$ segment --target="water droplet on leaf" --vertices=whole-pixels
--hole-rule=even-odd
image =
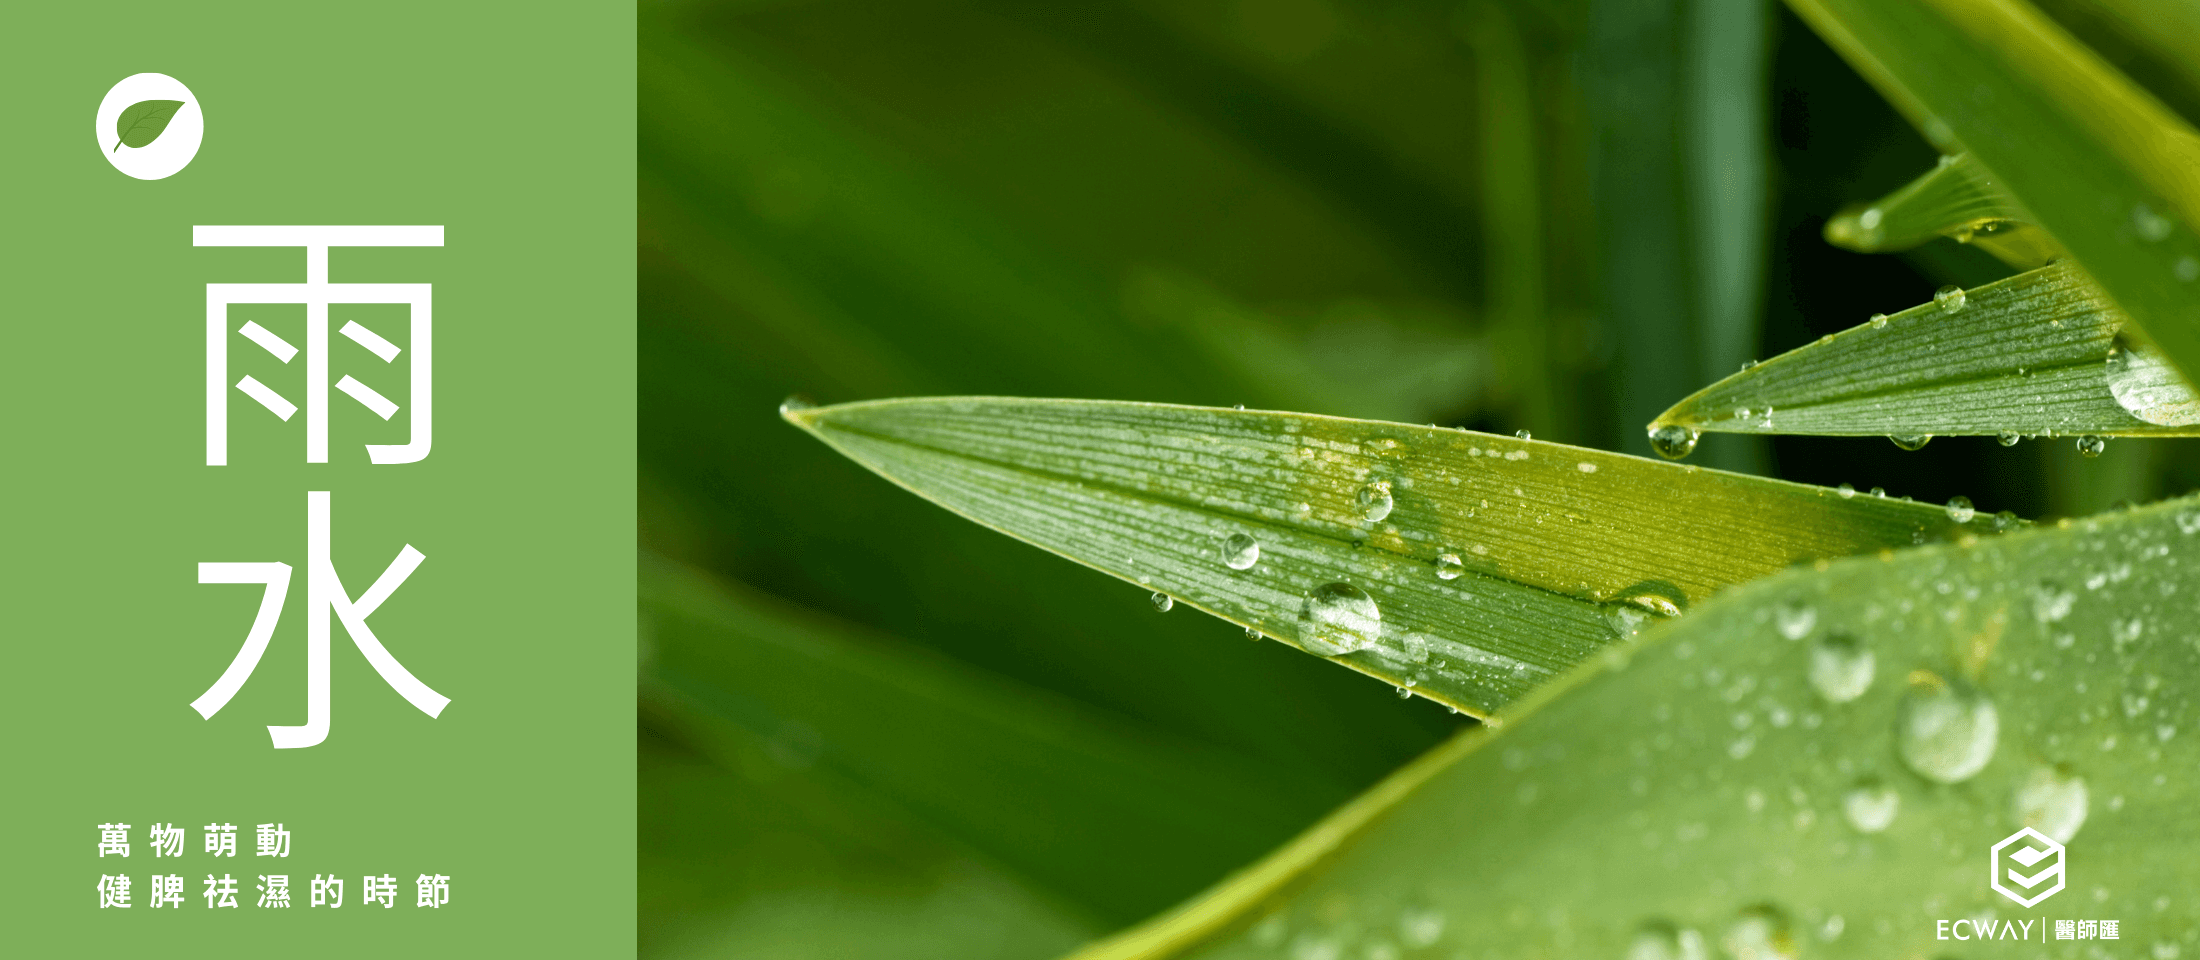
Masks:
[[[1449,581],[1457,578],[1465,572],[1465,567],[1460,557],[1454,553],[1443,553],[1437,558],[1436,567],[1436,574],[1439,579]]]
[[[1382,631],[1381,612],[1375,600],[1362,589],[1344,583],[1329,583],[1317,587],[1306,596],[1300,614],[1300,643],[1309,651],[1322,656],[1337,656],[1363,649],[1375,643]]]
[[[1168,595],[1158,591],[1151,594],[1150,601],[1154,609],[1158,612],[1165,613],[1173,609],[1174,599]]]
[[[2173,426],[2200,425],[2200,400],[2171,365],[2151,350],[2132,344],[2111,352],[2106,362],[2108,386],[2118,405],[2133,417],[2151,424]]]
[[[1967,524],[1975,517],[1976,511],[1972,502],[1966,497],[1958,495],[1951,498],[1945,506],[1946,512],[1951,520],[1959,524]]]
[[[1958,783],[1976,774],[1992,759],[1998,742],[1999,726],[1998,713],[1983,692],[1928,674],[1910,685],[1898,712],[1896,735],[1899,754],[1906,765],[1922,777],[1942,783]]]
[[[2034,829],[2058,842],[2068,843],[2084,824],[2088,809],[2088,793],[2084,779],[2051,766],[2042,765],[2034,768],[2015,792],[2013,798],[2014,815],[2019,824]]]
[[[2012,431],[2007,431],[1996,434],[1996,440],[1999,445],[2005,447],[2013,447],[2022,439],[2020,434]]]
[[[1967,295],[1961,287],[1954,285],[1946,285],[1936,291],[1934,295],[1934,302],[1944,314],[1953,314],[1960,311],[1965,307],[1967,300]]]
[[[1869,319],[1869,323],[1871,327],[1876,329],[1883,328],[1887,325],[1889,319],[1887,315],[1883,313],[1873,313]]]
[[[1869,834],[1881,832],[1893,823],[1899,810],[1900,796],[1891,786],[1874,781],[1865,781],[1846,793],[1843,798],[1843,813],[1848,822],[1858,831]]]
[[[1828,701],[1836,704],[1849,702],[1861,696],[1870,686],[1874,678],[1876,662],[1873,651],[1853,635],[1838,631],[1830,633],[1814,646],[1811,653],[1808,678],[1813,688]]]
[[[2076,438],[2076,447],[2080,454],[2087,458],[2094,458],[2100,456],[2105,450],[2106,438],[2095,435],[2086,435]]]
[[[1796,601],[1789,601],[1779,605],[1773,612],[1775,625],[1781,635],[1790,641],[1798,641],[1809,635],[1817,620],[1817,612],[1813,606]]]
[[[1379,522],[1388,517],[1394,509],[1391,481],[1386,480],[1378,480],[1369,483],[1358,492],[1355,501],[1363,515],[1369,522]]]
[[[1230,535],[1221,546],[1221,559],[1226,566],[1234,570],[1245,570],[1252,567],[1258,562],[1260,554],[1260,546],[1254,538],[1242,533]]]
[[[1675,424],[1661,426],[1654,426],[1649,431],[1649,439],[1654,451],[1664,458],[1674,460],[1685,458],[1695,449],[1701,433],[1692,427]]]
[[[1934,438],[1929,434],[1916,434],[1914,435],[1891,435],[1887,438],[1902,450],[1913,451],[1920,449]]]

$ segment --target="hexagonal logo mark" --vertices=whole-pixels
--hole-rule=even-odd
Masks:
[[[2030,908],[2063,889],[2065,885],[2066,852],[2063,845],[2027,826],[1996,844],[1990,853],[1990,884],[1994,890],[2023,907]]]

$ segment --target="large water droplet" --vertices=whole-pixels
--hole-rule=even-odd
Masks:
[[[1998,742],[1999,722],[1993,703],[1977,690],[1925,673],[1912,683],[1898,712],[1896,735],[1898,751],[1904,763],[1921,776],[1942,783],[1957,783],[1977,774],[1992,758]]]
[[[2050,766],[2043,765],[2034,768],[2013,795],[2014,816],[2022,826],[2030,827],[2059,842],[2068,843],[2084,824],[2088,809],[2087,787],[2083,778]]]
[[[1221,559],[1226,566],[1234,570],[1246,570],[1256,565],[1260,556],[1260,546],[1254,538],[1241,532],[1227,538],[1221,546]]]
[[[1874,780],[1868,780],[1860,783],[1843,796],[1843,813],[1848,822],[1859,831],[1867,834],[1881,832],[1892,824],[1899,810],[1900,796],[1892,787]]]
[[[1722,938],[1722,944],[1727,954],[1736,960],[1797,960],[1798,945],[1786,916],[1771,905],[1756,905],[1743,910]]]
[[[1961,287],[1953,285],[1948,285],[1937,290],[1934,295],[1934,302],[1944,314],[1953,314],[1962,310],[1967,303],[1967,295]]]
[[[1644,924],[1630,942],[1625,960],[1708,960],[1708,950],[1702,935],[1693,929],[1680,928],[1666,921],[1653,921]]]
[[[1812,648],[1808,677],[1812,686],[1828,701],[1836,704],[1849,702],[1862,695],[1870,686],[1874,678],[1876,662],[1874,652],[1857,638],[1844,632],[1835,631],[1828,634]]]
[[[1664,458],[1676,460],[1684,458],[1692,452],[1700,439],[1700,432],[1692,427],[1675,424],[1649,428],[1649,439],[1654,451]]]
[[[2112,352],[2106,361],[2108,386],[2118,405],[2134,417],[2150,424],[2180,426],[2200,424],[2200,400],[2173,367],[2151,350],[2132,344]]]
[[[1436,567],[1436,574],[1439,579],[1449,581],[1457,578],[1465,572],[1465,567],[1460,557],[1454,553],[1443,553],[1437,558]]]
[[[2095,435],[2087,435],[2076,438],[2076,447],[2080,454],[2087,458],[2099,457],[2105,450],[2106,438]]]
[[[2022,438],[2019,433],[2011,431],[1997,433],[1996,438],[1998,445],[2005,447],[2012,447],[2019,443]]]
[[[1950,519],[1959,524],[1967,524],[1975,517],[1976,511],[1972,502],[1966,497],[1958,495],[1951,498],[1947,503],[1945,509]]]
[[[1305,597],[1300,616],[1300,644],[1310,652],[1324,656],[1337,656],[1363,649],[1375,643],[1382,631],[1381,612],[1375,600],[1362,589],[1344,583],[1329,583],[1317,587]]]
[[[1914,435],[1889,435],[1888,439],[1902,450],[1913,451],[1920,449],[1934,438],[1929,434],[1916,434]]]
[[[1532,432],[1525,428],[1516,430],[1515,436],[1519,439],[1524,440],[1532,440]]]
[[[1388,517],[1394,509],[1394,502],[1390,480],[1377,480],[1371,482],[1361,489],[1356,496],[1356,503],[1365,518],[1371,522],[1379,522]]]
[[[1791,641],[1801,640],[1811,632],[1817,622],[1817,612],[1813,606],[1797,601],[1788,601],[1777,606],[1773,612],[1775,626],[1781,635]]]
[[[1158,612],[1165,613],[1173,609],[1174,599],[1168,595],[1158,591],[1151,594],[1150,601],[1154,609]]]

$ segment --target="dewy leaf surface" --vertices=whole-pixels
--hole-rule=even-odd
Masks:
[[[1828,221],[1824,233],[1829,243],[1858,252],[1875,253],[1906,250],[1942,236],[1977,245],[2021,270],[2039,267],[2065,254],[2057,244],[2034,224],[2034,218],[1993,181],[1993,175],[1968,154],[1943,156],[1937,167],[1882,199],[1846,208]]]
[[[2190,828],[2200,744],[2200,661],[2191,624],[2200,620],[2200,505],[2189,500],[2071,525],[1793,572],[1744,587],[1541,691],[1502,727],[1471,730],[1426,756],[1265,860],[1164,917],[1085,950],[1078,960],[1175,957],[1359,956],[1557,958],[1736,956],[1835,958],[1943,957],[1964,945],[1938,940],[1941,922],[2026,923],[2044,949],[2042,918],[2118,920],[2120,956],[2174,957],[2200,947],[2200,903],[2190,895],[2199,845]],[[2025,826],[2067,843],[2067,888],[2029,911],[1989,889],[1989,849]],[[2081,956],[2075,940],[2057,953],[2000,945],[2012,955]]]
[[[1945,538],[1965,529],[1940,508],[1555,444],[1436,428],[1305,415],[1121,402],[995,398],[896,399],[787,411],[787,417],[865,466],[972,520],[1239,624],[1477,716],[1485,716],[1640,625],[1644,609],[1686,609],[1717,590],[1802,562]]]
[[[1946,153],[1969,152],[2069,251],[2182,371],[2200,371],[2200,216],[2200,134],[2032,7],[2017,0],[1789,0],[1796,12]]]
[[[2118,337],[2126,318],[2076,267],[2058,264],[1965,291],[1962,307],[1951,313],[1931,302],[1817,341],[1739,372],[1681,401],[1651,424],[1721,432],[1838,435],[2048,435],[2183,436],[2200,434],[2200,400],[2150,348]]]
[[[116,151],[122,146],[140,148],[151,145],[164,131],[184,102],[169,100],[146,100],[129,105],[117,117],[115,131],[118,141]]]

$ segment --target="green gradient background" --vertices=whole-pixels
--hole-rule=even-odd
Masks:
[[[414,2],[353,7],[138,4],[12,6],[0,15],[0,75],[8,92],[0,244],[9,348],[0,354],[0,400],[9,411],[0,589],[8,654],[1,817],[17,835],[0,876],[1,953],[20,956],[615,956],[633,951],[634,23],[629,4],[504,8]],[[331,464],[303,464],[303,415],[282,426],[240,396],[233,399],[231,467],[203,466],[204,283],[303,281],[303,250],[191,248],[192,224],[444,224],[445,248],[334,251],[330,280],[435,283],[436,440],[424,463],[370,468],[360,445],[402,435],[332,392]],[[304,722],[304,499],[312,489],[332,490],[334,563],[354,596],[409,542],[428,560],[370,622],[395,657],[453,703],[433,721],[404,702],[333,629],[331,736],[313,749],[273,751],[264,726]],[[130,180],[96,156],[89,120],[109,86],[134,72],[165,72],[188,85],[206,112],[206,140],[188,168],[164,181]],[[194,564],[210,560],[290,562],[290,602],[267,655],[239,695],[209,722],[188,708],[234,657],[258,604],[257,586],[198,586]],[[258,872],[281,869],[292,877],[293,909],[208,911],[199,892],[209,868],[251,893]],[[331,379],[352,371],[403,404],[405,356],[388,368],[332,336]],[[184,910],[146,908],[146,877],[157,869],[187,877]],[[294,833],[287,861],[252,857],[251,825],[279,819]],[[303,359],[284,369],[233,338],[233,372],[301,381]],[[156,820],[189,827],[183,860],[153,860],[144,839]],[[371,871],[401,880],[395,910],[359,907],[359,875]],[[133,879],[132,909],[98,911],[94,883],[119,867]],[[217,860],[200,852],[203,823],[238,823],[240,858]],[[451,904],[439,912],[412,907],[414,875],[451,875]],[[131,823],[132,858],[96,858],[97,823]],[[304,907],[314,872],[345,876],[345,908]],[[231,319],[256,319],[301,346],[302,307],[275,307]],[[366,321],[406,345],[403,324]]]

